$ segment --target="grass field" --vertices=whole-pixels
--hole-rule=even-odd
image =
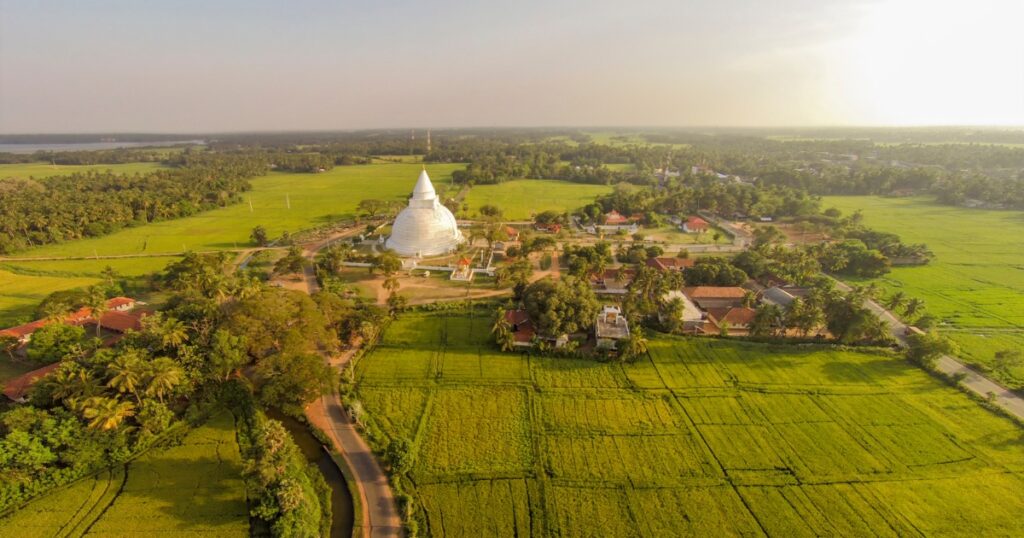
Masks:
[[[961,345],[964,358],[970,362],[988,366],[998,350],[1024,348],[1024,213],[961,208],[937,205],[920,198],[826,197],[824,207],[837,207],[848,215],[858,208],[863,211],[865,224],[878,230],[896,233],[907,243],[926,243],[935,254],[935,259],[926,266],[898,267],[879,281],[886,289],[887,294],[899,289],[909,296],[923,299],[929,312],[943,321],[942,330]],[[1024,368],[1017,368],[1008,375],[993,373],[1014,387],[1024,387]]]
[[[525,220],[538,213],[549,210],[561,212],[574,210],[594,202],[597,197],[611,192],[611,187],[600,185],[591,185],[552,180],[523,179],[504,182],[499,184],[474,186],[469,192],[464,201],[469,204],[471,214],[475,213],[482,205],[489,204],[499,206],[504,212],[505,219]]]
[[[389,437],[413,441],[415,498],[424,506],[427,531],[431,536],[590,536],[767,535],[771,536],[872,535],[1019,535],[1023,532],[1024,436],[1017,425],[988,411],[904,361],[888,355],[811,346],[775,347],[714,340],[659,337],[651,341],[650,356],[630,365],[498,353],[488,344],[490,317],[481,310],[476,315],[406,314],[388,328],[380,345],[357,364],[358,395],[371,421]]]
[[[222,413],[188,434],[180,445],[154,450],[125,466],[119,466],[91,478],[80,481],[34,501],[0,521],[0,534],[25,538],[96,536],[100,537],[156,535],[194,537],[249,536],[248,512],[241,472],[241,459],[235,439],[234,423],[230,414]]]
[[[258,225],[264,226],[272,237],[287,231],[291,232],[354,216],[357,204],[367,198],[404,199],[409,195],[421,168],[420,164],[380,164],[376,165],[338,167],[322,174],[272,174],[251,180],[254,189],[244,194],[245,202],[194,216],[125,229],[107,236],[40,247],[17,253],[17,257],[51,257],[166,253],[187,250],[214,250],[249,246],[251,229]],[[43,297],[55,291],[93,284],[99,271],[108,264],[124,274],[141,274],[163,268],[172,258],[161,257],[120,260],[33,262],[0,262],[0,327],[20,319],[34,308]],[[439,192],[449,185],[451,172],[464,165],[446,164],[427,167]]]
[[[92,285],[101,282],[101,272],[108,266],[112,267],[119,275],[127,277],[140,276],[161,270],[176,257],[149,257],[145,258],[111,259],[107,260],[76,260],[13,262],[0,262],[0,324],[0,328],[29,320],[39,303],[52,292]]]
[[[104,171],[109,170],[119,173],[143,173],[165,167],[159,163],[149,162],[138,162],[136,163],[85,165],[53,165],[45,163],[0,164],[0,179],[13,177],[24,178],[33,177],[37,179],[52,176],[63,176],[70,175],[76,172],[95,171]]]

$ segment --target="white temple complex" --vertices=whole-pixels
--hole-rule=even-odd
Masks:
[[[386,243],[386,247],[393,250],[401,256],[416,257],[426,257],[447,254],[455,250],[465,239],[459,230],[454,216],[440,201],[425,169],[420,174],[407,207],[399,213],[393,225],[391,234]]]

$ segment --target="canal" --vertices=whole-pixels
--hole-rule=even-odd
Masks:
[[[268,410],[267,416],[281,422],[289,432],[307,460],[316,465],[324,477],[332,492],[331,497],[332,515],[331,538],[351,538],[353,529],[353,500],[344,476],[329,454],[304,424],[294,418],[275,410]]]

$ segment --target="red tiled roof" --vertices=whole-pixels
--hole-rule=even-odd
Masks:
[[[724,321],[729,323],[731,326],[744,327],[749,325],[753,320],[756,314],[755,310],[745,307],[727,307],[725,308],[712,308],[708,309],[708,316],[714,318],[717,325]]]
[[[131,306],[135,304],[137,300],[127,297],[120,296],[112,298],[107,301],[107,307],[111,309],[118,309],[125,306]]]
[[[0,330],[0,335],[10,335],[20,339],[35,332],[37,330],[49,323],[49,320],[37,320],[32,322],[2,330]]]
[[[660,271],[673,270],[680,270],[694,266],[695,260],[687,258],[659,257],[655,257],[647,259],[646,265]]]
[[[113,310],[111,310],[103,313],[100,317],[100,323],[102,328],[122,333],[128,330],[140,330],[142,326],[141,321],[142,316]]]
[[[691,229],[706,228],[709,226],[707,221],[699,217],[692,216],[687,219],[686,224],[687,228]]]
[[[535,334],[532,323],[525,310],[520,309],[518,310],[510,310],[505,313],[505,318],[506,322],[512,325],[513,338],[516,342],[527,343],[532,341]]]
[[[606,218],[605,223],[611,225],[624,224],[630,220],[615,210],[612,210],[605,215]]]
[[[697,286],[695,287],[684,287],[683,292],[692,299],[742,299],[747,291],[740,287]]]
[[[23,398],[31,387],[41,378],[55,370],[61,365],[57,362],[29,372],[10,380],[4,385],[3,394],[13,401],[17,401]]]
[[[506,234],[510,239],[518,236],[520,232],[519,231],[519,230],[510,226],[506,226],[505,229]]]

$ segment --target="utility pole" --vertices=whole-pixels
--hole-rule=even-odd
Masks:
[[[290,196],[287,192],[286,194],[286,208],[289,209],[290,209]]]
[[[251,198],[252,197],[248,197],[248,202],[251,214],[253,211],[254,213],[254,210]]]

